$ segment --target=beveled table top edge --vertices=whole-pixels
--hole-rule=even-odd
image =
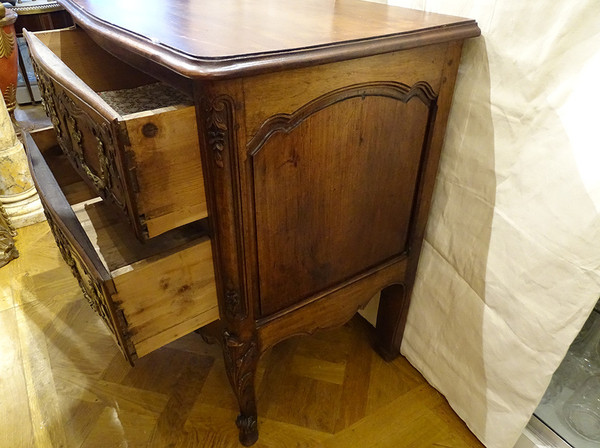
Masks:
[[[106,50],[127,61],[128,55],[135,55],[167,68],[180,75],[192,79],[209,80],[226,79],[296,68],[305,67],[369,56],[440,43],[466,39],[479,36],[481,32],[475,20],[456,17],[457,21],[450,24],[397,33],[325,44],[274,51],[241,54],[232,56],[212,57],[197,56],[189,54],[103,20],[78,7],[69,0],[57,0],[72,15],[76,24],[86,30],[90,36]]]

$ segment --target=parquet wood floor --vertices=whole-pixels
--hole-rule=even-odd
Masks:
[[[96,317],[80,294],[77,284],[61,257],[45,222],[19,230],[17,245],[21,256],[0,270],[0,448],[54,447],[238,447],[235,420],[237,407],[225,375],[221,353],[218,345],[208,345],[196,334],[189,335],[142,359],[132,368],[125,362],[100,319]],[[358,316],[343,327],[307,337],[294,338],[278,345],[261,359],[257,381],[260,438],[255,447],[401,447],[482,447],[444,400],[403,357],[387,364],[371,350],[372,328]]]

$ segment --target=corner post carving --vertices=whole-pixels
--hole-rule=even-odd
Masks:
[[[202,117],[198,122],[204,136],[203,159],[205,169],[206,189],[208,193],[209,213],[214,234],[212,239],[218,281],[222,286],[222,295],[221,312],[229,321],[241,321],[247,318],[249,314],[248,306],[243,287],[244,277],[243,236],[239,223],[241,219],[241,199],[234,113],[234,101],[230,96],[222,94],[214,96],[207,93],[201,97]]]
[[[211,237],[219,302],[220,316],[223,330],[221,335],[226,371],[241,411],[235,422],[239,429],[239,441],[246,446],[254,444],[258,438],[257,411],[256,407],[254,382],[257,363],[261,352],[252,307],[249,302],[245,252],[242,224],[243,216],[243,196],[238,141],[238,119],[243,120],[243,115],[235,117],[241,106],[236,103],[237,93],[230,83],[214,84],[201,84],[196,102],[199,108],[198,127],[204,143],[201,147],[210,223],[212,233]]]
[[[238,401],[240,413],[235,422],[239,429],[239,441],[245,446],[249,446],[255,443],[258,439],[257,416],[254,381],[259,355],[258,345],[255,338],[244,340],[225,330],[223,336],[223,348],[225,364],[228,378]]]
[[[227,97],[221,96],[205,103],[207,141],[212,153],[215,164],[220,168],[224,168],[223,153],[227,143],[227,138],[231,128],[231,100]]]
[[[225,292],[224,297],[224,305],[226,318],[231,321],[239,321],[243,320],[246,316],[240,295],[237,290],[232,288],[228,288]]]

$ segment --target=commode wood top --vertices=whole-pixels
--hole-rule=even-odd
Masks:
[[[73,15],[76,22],[95,34],[97,39],[116,42],[134,53],[148,58],[182,75],[193,78],[222,78],[344,60],[435,43],[472,37],[480,33],[474,20],[428,13],[358,0],[190,0],[129,0],[125,2],[118,0],[60,0],[61,4]]]

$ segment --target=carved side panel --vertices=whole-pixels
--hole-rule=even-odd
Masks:
[[[71,269],[73,275],[78,282],[84,297],[90,306],[101,318],[115,337],[120,349],[129,361],[136,357],[134,348],[125,329],[126,325],[124,321],[124,317],[121,312],[111,313],[109,304],[107,298],[108,294],[102,282],[89,272],[84,263],[70,244],[68,239],[59,227],[54,221],[53,217],[50,213],[46,212],[47,221],[63,259]],[[123,319],[118,323],[112,318],[113,314],[116,319]]]
[[[252,163],[261,315],[268,316],[350,280],[395,258],[408,255],[423,163],[426,156],[436,112],[436,94],[428,83],[421,82],[411,86],[391,81],[359,84],[332,91],[306,104],[291,114],[278,114],[267,119],[246,146]]]
[[[127,216],[126,189],[117,166],[117,140],[110,122],[103,119],[99,116],[92,117],[62,91],[61,86],[57,88],[51,79],[34,63],[34,67],[38,80],[44,108],[52,122],[57,134],[57,139],[63,151],[81,174],[89,179],[101,197],[117,205]]]

